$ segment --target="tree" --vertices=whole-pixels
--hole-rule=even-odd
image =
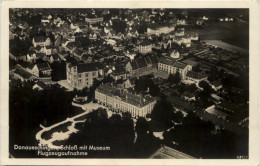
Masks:
[[[174,75],[171,73],[170,72],[168,79],[169,82],[173,83],[174,81]]]
[[[173,122],[172,122],[174,114],[173,111],[173,106],[169,103],[163,98],[161,100],[157,101],[157,102],[154,107],[151,113],[151,119],[159,123],[157,124],[165,128],[169,127],[173,125]]]
[[[174,81],[172,82],[176,84],[180,83],[181,79],[181,75],[180,75],[179,71],[177,71],[174,76]]]
[[[210,85],[205,81],[200,81],[199,84],[200,87],[203,88],[203,93],[207,96],[208,96],[214,91]]]

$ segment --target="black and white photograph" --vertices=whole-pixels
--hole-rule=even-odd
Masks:
[[[249,74],[250,49],[250,8],[177,8],[171,7],[159,8],[92,8],[88,7],[74,8],[52,8],[20,8],[16,7],[8,9],[9,33],[8,61],[9,71],[5,71],[8,75],[8,110],[4,110],[8,113],[8,159],[156,159],[249,159],[249,125],[252,121],[249,117],[250,96],[249,79],[253,76]]]

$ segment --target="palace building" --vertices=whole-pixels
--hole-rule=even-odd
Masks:
[[[144,117],[152,111],[156,102],[156,101],[153,97],[149,96],[143,96],[130,93],[122,89],[115,88],[109,85],[105,84],[101,85],[96,89],[95,94],[95,98],[97,102],[102,104],[116,111],[121,112],[127,112],[131,113],[132,117]]]

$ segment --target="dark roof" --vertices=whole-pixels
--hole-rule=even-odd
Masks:
[[[144,58],[139,58],[135,60],[137,61],[136,62],[139,67],[140,68],[148,66],[147,65],[147,64]]]
[[[43,89],[46,89],[47,87],[42,81],[38,81],[35,85],[37,85]]]
[[[45,55],[45,53],[36,53],[36,58],[40,58],[39,59],[44,57]]]
[[[180,100],[179,97],[171,96],[173,97],[168,97],[167,100],[171,102],[174,106],[179,107],[181,107],[184,111],[188,111],[187,112],[192,110],[193,108],[194,107],[187,102],[183,100]]]
[[[215,80],[217,81],[213,81],[211,84],[216,87],[218,87],[222,85],[220,81],[221,80]]]
[[[194,79],[200,79],[208,77],[207,76],[204,72],[200,72],[188,71],[187,76],[188,77],[190,77]]]
[[[152,41],[147,40],[145,40],[141,42],[140,45],[145,46],[153,44],[150,42]]]
[[[120,75],[125,74],[126,73],[125,66],[121,65],[117,65],[116,67],[115,65],[115,69],[112,74],[117,76]]]
[[[14,73],[17,74],[26,79],[30,79],[33,75],[28,72],[21,69],[15,69]]]
[[[78,73],[80,73],[92,71],[96,71],[100,69],[103,69],[104,68],[102,64],[100,63],[85,63],[83,64],[79,64],[77,65],[77,69]]]
[[[135,70],[139,68],[138,64],[137,64],[136,60],[132,60],[134,61],[130,62],[132,69]]]
[[[39,51],[44,47],[42,47],[38,45],[39,46],[35,47],[35,50]]]
[[[29,62],[28,62],[23,61],[19,63],[23,68],[27,68],[32,69],[34,66],[35,65]]]
[[[52,56],[54,60],[59,60],[60,58],[58,54],[54,54],[50,55]]]
[[[36,64],[39,70],[39,71],[50,70],[51,69],[48,63],[46,62],[42,62],[44,63],[40,63]]]
[[[35,36],[34,39],[35,42],[45,42],[46,41],[46,37],[42,36]]]
[[[160,59],[159,62],[160,63],[161,63],[168,65],[173,65],[176,61],[173,59],[168,57],[164,57]]]

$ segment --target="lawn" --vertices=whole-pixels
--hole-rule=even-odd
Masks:
[[[67,122],[63,124],[58,126],[59,127],[56,127],[50,130],[43,133],[42,136],[43,139],[48,140],[52,138],[51,135],[56,132],[66,132],[69,130],[66,128],[72,124],[72,122]]]

